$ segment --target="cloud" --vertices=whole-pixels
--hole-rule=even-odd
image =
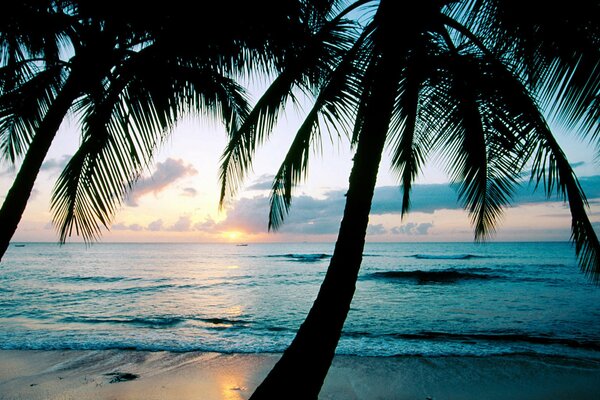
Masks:
[[[133,224],[127,225],[123,223],[116,223],[118,224],[113,224],[111,227],[112,230],[121,231],[125,230],[134,231],[140,231],[144,230],[144,227],[139,224],[135,223]]]
[[[429,230],[433,225],[433,223],[408,223],[403,225],[391,228],[390,232],[395,235],[407,235],[411,236],[418,235],[427,235]]]
[[[190,164],[185,164],[184,160],[169,158],[162,162],[158,162],[154,173],[149,178],[141,178],[135,183],[133,191],[129,195],[126,201],[127,205],[134,207],[138,206],[138,202],[141,197],[147,194],[152,193],[156,194],[164,190],[178,180],[184,177],[196,175],[199,172]]]
[[[40,192],[38,189],[33,188],[31,191],[28,201],[32,201],[36,199],[39,196]]]
[[[198,231],[207,232],[213,232],[216,225],[216,222],[211,218],[207,218],[205,221],[196,223],[193,228]]]
[[[186,187],[185,189],[184,187],[182,194],[180,195],[187,197],[194,197],[198,194],[197,190],[191,187]]]
[[[181,216],[172,226],[165,226],[163,219],[156,220],[150,223],[145,227],[137,223],[131,224],[118,223],[111,226],[111,229],[115,231],[142,231],[144,230],[158,232],[156,231],[161,231],[182,232],[191,231],[195,229],[192,225],[191,219],[186,216]]]
[[[415,212],[432,213],[437,210],[444,209],[458,209],[463,208],[457,199],[457,187],[449,184],[425,184],[423,185],[415,185],[411,193],[411,212]],[[371,213],[375,215],[380,214],[401,214],[402,194],[400,187],[390,186],[384,187],[376,188]],[[534,191],[534,186],[526,182],[516,187],[511,204],[515,205],[534,203],[542,203],[548,201],[546,196],[542,187]],[[588,199],[600,198],[600,176],[592,176],[590,177],[583,177],[579,179],[581,185]],[[549,199],[556,201],[556,195]]]
[[[325,199],[318,199],[304,195],[293,198],[291,211],[279,231],[285,233],[312,234],[326,234],[337,233],[345,201],[344,191],[329,192]],[[262,233],[267,232],[269,212],[269,200],[267,196],[262,195],[251,198],[242,198],[236,202],[227,211],[227,218],[216,225],[216,228],[223,230],[240,229],[247,232]]]
[[[0,170],[0,177],[5,177],[14,178],[16,175],[16,170],[14,166],[8,166],[7,168]]]
[[[383,225],[383,224],[370,225],[369,223],[367,231],[368,236],[369,235],[381,235],[387,233],[387,231]]]
[[[274,175],[264,174],[257,178],[253,183],[253,184],[246,188],[246,190],[271,190],[272,188],[273,180],[275,177]]]
[[[137,224],[127,225],[114,225],[113,229],[183,232],[196,232],[215,233],[232,230],[240,230],[250,234],[266,233],[268,229],[269,205],[269,196],[265,194],[249,198],[241,198],[230,205],[225,219],[217,222],[210,218],[195,223],[190,216],[182,215],[174,222],[165,223],[162,219],[158,219],[143,227]],[[304,195],[293,197],[290,213],[278,231],[283,234],[302,235],[332,235],[338,232],[346,200],[344,189],[327,192],[322,199]],[[389,187],[376,188],[372,208],[373,224],[368,227],[368,235],[399,235],[421,237],[432,234],[433,222],[408,222],[400,225],[401,203],[402,196],[399,187]],[[462,207],[456,200],[456,191],[447,184],[432,184],[428,185],[415,185],[413,192],[413,206],[411,211],[428,214],[447,209],[446,215],[450,213],[466,224],[468,220],[461,211]],[[546,202],[544,192],[540,190],[534,194],[527,193],[529,189],[526,184],[515,193],[514,206],[525,205],[533,205]],[[600,199],[600,176],[580,178],[581,184],[588,195],[589,199]],[[546,212],[551,207],[565,209],[562,204],[554,202],[547,205]],[[434,233],[438,235],[441,231],[449,228],[442,223]],[[465,227],[465,234],[472,234],[469,229]]]
[[[168,229],[169,231],[184,232],[192,230],[192,223],[190,217],[186,216],[182,216],[170,227]]]
[[[324,198],[316,198],[305,195],[294,197],[290,211],[279,231],[283,233],[304,234],[334,234],[338,232],[345,204],[345,189],[326,192]],[[267,232],[269,209],[269,198],[265,194],[249,198],[242,198],[232,204],[228,210],[226,219],[216,224],[213,220],[194,225],[195,229],[204,231],[241,229],[247,232],[258,233]],[[431,214],[439,210],[458,210],[463,208],[457,200],[457,190],[449,184],[428,184],[426,185],[415,185],[412,193],[411,212]],[[371,215],[401,215],[402,193],[398,186],[376,187]],[[377,234],[410,235],[415,236],[428,234],[434,223],[429,222],[421,223],[413,222],[391,228],[384,232],[385,227],[376,225],[369,226],[369,234]],[[534,193],[527,182],[516,188],[512,206],[548,202],[544,193],[540,188]],[[580,182],[589,199],[600,198],[600,176],[580,178]]]
[[[587,164],[585,163],[587,162],[581,161],[579,162],[575,162],[570,164],[571,168],[573,168],[574,169]]]
[[[70,160],[72,156],[67,154],[65,154],[59,158],[52,158],[45,161],[42,165],[40,169],[42,171],[62,171],[67,164]]]
[[[161,231],[163,228],[163,223],[162,219],[159,219],[152,222],[148,225],[147,229],[151,231]]]
[[[411,212],[417,212],[432,213],[436,210],[441,209],[454,209],[459,207],[455,190],[449,184],[429,184],[425,185],[415,185],[411,193]],[[376,188],[371,211],[372,214],[396,214],[401,213],[402,201],[402,193],[400,188],[395,186],[384,187]]]

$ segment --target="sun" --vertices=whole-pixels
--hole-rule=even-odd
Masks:
[[[243,233],[239,231],[226,231],[222,233],[222,236],[226,239],[232,241],[240,239],[243,235]]]

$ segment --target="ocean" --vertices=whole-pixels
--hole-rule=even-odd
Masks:
[[[245,353],[282,352],[289,343],[309,310],[324,277],[333,247],[332,243],[247,244],[95,244],[89,248],[82,244],[23,243],[11,245],[0,266],[0,349],[125,349]],[[337,350],[337,354],[368,356],[422,355],[426,356],[520,354],[534,354],[600,360],[600,289],[580,272],[570,243],[539,243],[367,243],[353,303]]]

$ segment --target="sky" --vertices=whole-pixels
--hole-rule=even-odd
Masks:
[[[267,232],[270,184],[300,121],[301,111],[288,110],[267,142],[256,154],[253,172],[235,197],[228,200],[222,212],[218,208],[219,191],[218,170],[219,160],[226,142],[225,129],[209,119],[201,117],[188,118],[177,125],[168,141],[157,154],[151,167],[142,175],[115,217],[110,229],[102,234],[101,242],[294,242],[335,241],[343,210],[352,158],[348,139],[333,140],[325,136],[321,150],[312,155],[307,181],[296,189],[291,211],[285,223],[278,232]],[[472,241],[474,236],[468,215],[457,201],[457,191],[450,186],[442,165],[434,159],[419,177],[413,192],[411,213],[402,219],[400,214],[401,194],[386,155],[381,166],[370,219],[367,241]],[[497,227],[493,241],[565,241],[570,239],[570,218],[568,208],[558,199],[546,200],[541,192],[534,193],[526,182],[519,190]],[[65,120],[40,171],[30,202],[12,241],[58,241],[58,236],[51,223],[50,194],[57,177],[79,143],[77,122]],[[581,181],[590,203],[590,218],[596,225],[600,223],[600,166],[596,157],[598,149],[579,139],[575,133],[555,128],[558,138]],[[0,164],[0,201],[5,197],[16,172],[6,164]],[[69,241],[82,241],[77,237],[71,237]]]

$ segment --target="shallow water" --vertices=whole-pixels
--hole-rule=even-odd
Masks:
[[[27,243],[24,247],[11,247],[0,265],[0,349],[92,349],[125,348],[157,350],[239,352],[278,352],[284,350],[311,306],[325,272],[334,245],[325,243],[232,245],[228,244],[97,244],[88,248],[79,244],[65,245]],[[368,243],[356,293],[338,350],[339,354],[382,356],[419,354],[430,355],[475,355],[533,353],[600,359],[600,289],[579,272],[572,247],[567,243],[424,243],[420,244]]]

